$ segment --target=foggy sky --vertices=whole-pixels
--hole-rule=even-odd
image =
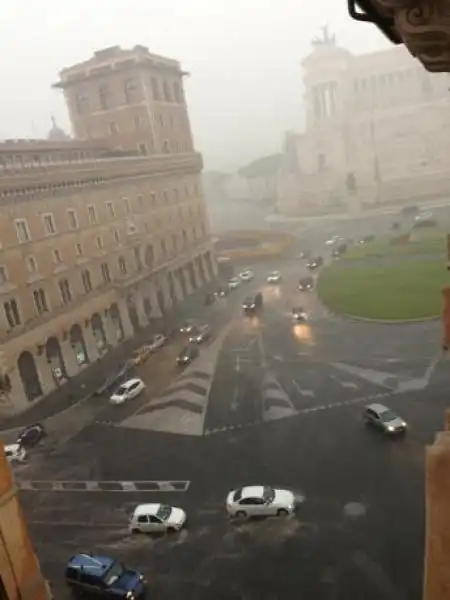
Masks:
[[[0,108],[0,138],[44,137],[51,126],[50,117],[53,113],[59,124],[69,131],[69,123],[61,93],[49,88],[62,68],[89,58],[94,50],[114,45],[125,47],[143,44],[152,52],[178,59],[191,75],[185,82],[196,146],[204,155],[207,168],[232,170],[264,154],[278,152],[284,130],[301,128],[303,115],[300,59],[309,52],[311,39],[320,33],[320,27],[327,23],[340,44],[355,52],[370,51],[387,45],[373,26],[353,23],[347,15],[345,0],[76,0],[15,0],[2,6],[0,25],[0,70],[2,82]]]

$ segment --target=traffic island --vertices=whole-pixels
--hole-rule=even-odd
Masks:
[[[317,292],[321,301],[331,312],[358,319],[385,322],[403,322],[423,320],[439,317],[442,311],[442,288],[448,284],[449,275],[442,261],[418,257],[413,260],[396,260],[358,261],[342,259],[325,268],[318,279]]]

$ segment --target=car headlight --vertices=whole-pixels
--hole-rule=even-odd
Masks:
[[[133,592],[129,591],[128,591],[126,595],[126,598],[130,600],[134,600],[134,596]]]
[[[393,432],[395,431],[395,428],[393,426],[389,426],[387,427],[388,431]]]

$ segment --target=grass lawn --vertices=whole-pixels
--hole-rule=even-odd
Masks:
[[[426,237],[416,239],[404,244],[392,245],[389,243],[393,236],[389,238],[384,238],[365,244],[361,244],[349,247],[345,257],[348,260],[355,259],[362,259],[377,256],[390,256],[436,254],[437,257],[442,257],[445,261],[446,251],[446,239],[444,235],[435,235],[431,237]]]
[[[388,320],[407,320],[437,315],[441,313],[443,305],[441,289],[450,284],[450,275],[446,269],[444,262],[431,260],[421,261],[404,261],[381,267],[359,266],[347,264],[345,260],[333,264],[322,272],[318,282],[318,294],[325,305],[336,312],[373,319]]]

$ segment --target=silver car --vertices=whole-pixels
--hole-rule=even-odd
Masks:
[[[390,409],[382,404],[371,404],[365,408],[363,417],[365,422],[376,427],[385,433],[391,435],[396,434],[405,433],[407,429],[407,425],[405,421]]]

